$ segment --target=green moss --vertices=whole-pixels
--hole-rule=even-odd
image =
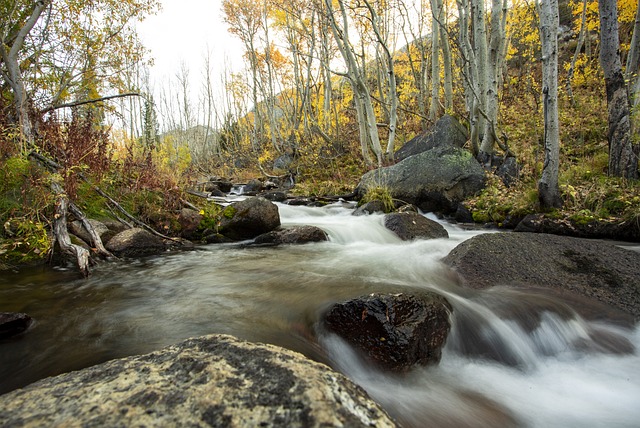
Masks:
[[[472,217],[475,223],[487,223],[491,221],[491,219],[487,213],[482,211],[475,211],[472,213]]]
[[[219,228],[220,221],[223,210],[221,206],[212,202],[208,202],[205,206],[200,212],[202,218],[197,228],[202,231],[207,230],[218,232]]]
[[[237,210],[234,206],[230,205],[229,205],[222,211],[223,216],[229,219],[233,218],[237,212]]]
[[[588,209],[584,209],[577,212],[569,216],[569,219],[573,222],[578,225],[583,226],[596,220],[597,218],[595,214]]]

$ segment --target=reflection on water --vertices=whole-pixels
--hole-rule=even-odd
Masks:
[[[149,352],[189,337],[212,333],[234,334],[240,338],[282,345],[334,366],[354,379],[406,426],[563,426],[636,426],[640,416],[640,361],[636,351],[640,343],[640,332],[582,319],[569,306],[546,295],[503,289],[481,292],[458,287],[453,274],[438,261],[460,242],[476,233],[447,226],[451,238],[426,241],[402,242],[382,226],[382,216],[353,217],[351,211],[336,205],[324,209],[280,206],[283,225],[314,224],[326,230],[331,242],[271,248],[244,248],[234,245],[210,245],[191,252],[100,265],[88,280],[79,280],[74,273],[40,269],[0,277],[0,311],[28,312],[37,322],[26,335],[0,344],[0,394],[52,374],[78,369],[113,358]],[[440,366],[416,369],[405,376],[382,374],[362,361],[338,338],[320,333],[315,326],[321,313],[332,302],[374,292],[409,291],[426,288],[445,295],[454,307],[453,326]]]

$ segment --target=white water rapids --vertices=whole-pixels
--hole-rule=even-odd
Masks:
[[[451,238],[403,242],[382,226],[382,215],[351,217],[351,210],[338,205],[316,208],[278,205],[283,225],[316,225],[328,232],[330,242],[278,247],[243,247],[236,245],[210,245],[193,252],[168,254],[139,261],[122,261],[100,265],[88,280],[77,280],[71,272],[34,271],[0,277],[0,311],[23,311],[35,317],[36,324],[24,337],[0,344],[0,394],[48,375],[83,367],[117,357],[148,352],[193,336],[223,332],[248,340],[272,343],[293,349],[330,364],[353,379],[406,427],[640,427],[640,328],[585,320],[566,304],[546,294],[498,288],[480,292],[459,286],[456,276],[438,261],[464,240],[478,233],[445,225]],[[406,292],[430,290],[444,295],[453,306],[453,326],[439,366],[416,368],[406,375],[385,374],[369,366],[336,336],[320,333],[316,325],[322,313],[332,303],[375,292]]]

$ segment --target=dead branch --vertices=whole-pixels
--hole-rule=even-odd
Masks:
[[[81,210],[74,203],[70,201],[69,204],[69,209],[72,214],[80,221],[85,229],[89,234],[91,238],[91,243],[94,247],[97,253],[102,256],[111,258],[115,256],[105,248],[101,238],[90,223],[87,218]]]
[[[107,96],[95,99],[79,101],[68,103],[52,106],[50,106],[42,111],[42,113],[45,113],[59,109],[77,107],[83,105],[101,102],[113,99],[135,96],[143,96],[139,93],[135,92],[131,92],[127,93]]]
[[[75,257],[79,270],[86,279],[89,275],[90,254],[88,250],[78,245],[72,243],[67,228],[67,216],[69,200],[66,194],[58,182],[52,181],[51,186],[52,190],[56,196],[56,204],[54,220],[54,242],[58,243],[62,253]]]

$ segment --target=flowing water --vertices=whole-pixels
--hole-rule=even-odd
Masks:
[[[482,292],[460,287],[454,274],[438,261],[458,244],[477,233],[446,225],[451,239],[402,242],[382,226],[382,216],[353,217],[349,209],[338,204],[323,208],[279,206],[283,225],[310,224],[323,228],[331,238],[329,242],[277,247],[245,247],[238,245],[209,245],[190,252],[168,254],[137,261],[122,261],[100,264],[88,280],[79,279],[72,270],[39,269],[0,276],[0,311],[27,312],[37,321],[24,336],[0,343],[0,394],[39,379],[123,356],[146,353],[193,336],[215,333],[228,333],[247,340],[265,342],[287,347],[329,364],[351,377],[406,427],[438,427],[637,427],[640,423],[640,328],[611,322],[585,320],[566,303],[540,292],[496,288]],[[317,328],[318,319],[331,303],[374,292],[415,292],[431,290],[446,296],[453,307],[453,326],[439,366],[415,369],[404,375],[385,374],[361,360],[342,340]]]

